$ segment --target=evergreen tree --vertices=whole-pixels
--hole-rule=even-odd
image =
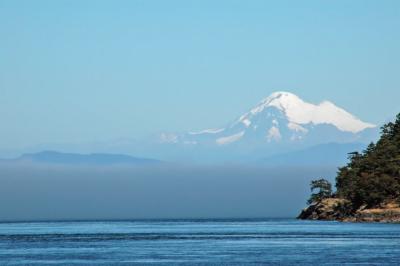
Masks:
[[[338,174],[336,180],[337,196],[350,200],[355,208],[365,205],[369,207],[377,206],[387,200],[400,199],[400,114],[398,114],[394,123],[390,122],[385,125],[381,128],[381,136],[376,144],[372,143],[361,153],[355,152],[349,154],[349,162],[346,166],[339,168]]]
[[[317,191],[316,193],[312,193],[310,199],[308,200],[308,204],[311,204],[319,202],[324,199],[332,196],[332,186],[330,182],[325,179],[320,179],[311,181],[310,188],[311,186],[311,192]]]

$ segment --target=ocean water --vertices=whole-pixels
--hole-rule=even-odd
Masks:
[[[301,221],[290,219],[268,219],[266,220],[182,220],[126,221],[64,222],[0,223],[0,265],[50,265],[54,264],[75,265],[141,265],[145,264],[168,265],[340,265],[400,265],[400,224],[344,223],[335,222]]]

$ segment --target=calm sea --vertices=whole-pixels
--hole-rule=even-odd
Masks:
[[[324,265],[400,265],[400,224],[374,224],[302,221],[282,219],[272,219],[268,220],[182,220],[130,221],[64,222],[0,223],[0,265],[28,265],[51,264],[80,265],[130,265],[134,264],[183,265],[189,264],[196,265]]]

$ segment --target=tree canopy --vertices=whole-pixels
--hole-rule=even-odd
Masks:
[[[338,174],[336,178],[337,197],[344,198],[350,200],[355,208],[365,205],[368,207],[373,207],[378,205],[386,200],[400,199],[400,114],[398,114],[394,123],[390,122],[384,125],[381,129],[381,136],[377,143],[371,143],[362,153],[356,152],[349,153],[349,162],[346,166],[339,168]]]

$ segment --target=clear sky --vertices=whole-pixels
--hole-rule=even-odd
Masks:
[[[400,112],[400,1],[367,0],[319,1],[148,1],[22,1],[0,0],[0,150],[15,149],[47,142],[73,142],[122,138],[138,138],[154,132],[193,130],[223,125],[238,116],[275,90],[290,91],[311,102],[330,100],[366,121],[379,124]]]

